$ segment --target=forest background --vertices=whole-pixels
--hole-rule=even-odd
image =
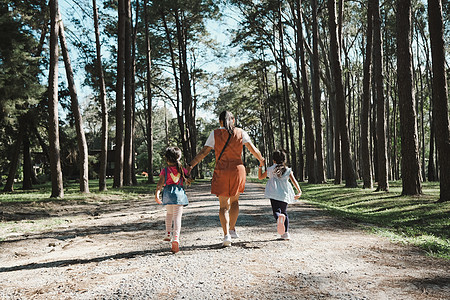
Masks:
[[[0,123],[0,168],[3,191],[14,192],[14,182],[20,182],[25,191],[39,182],[52,181],[51,197],[64,198],[64,183],[74,179],[79,183],[81,193],[89,192],[89,179],[96,179],[100,190],[107,190],[107,177],[113,178],[113,187],[136,185],[138,174],[148,174],[149,184],[164,165],[163,152],[168,145],[178,145],[187,163],[202,146],[211,130],[217,127],[217,114],[226,108],[235,114],[238,126],[244,128],[269,162],[275,148],[287,149],[290,164],[299,180],[320,184],[329,181],[347,186],[389,191],[389,181],[401,180],[404,195],[421,195],[423,181],[440,181],[440,201],[450,200],[450,133],[448,115],[449,4],[438,0],[420,1],[311,1],[289,0],[251,1],[182,0],[38,1],[0,0]],[[195,171],[194,177],[210,176],[215,157],[209,155]],[[217,40],[207,31],[211,26],[223,30],[225,39]],[[257,163],[244,151],[244,161],[250,172],[254,172]],[[90,92],[78,93],[79,87]]]

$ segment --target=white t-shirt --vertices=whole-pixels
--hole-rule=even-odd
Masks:
[[[205,146],[207,146],[213,148],[214,148],[215,144],[214,131],[212,131],[209,136],[205,144]],[[247,132],[241,129],[242,131],[242,143],[245,144],[251,141],[249,136]],[[223,127],[218,128],[221,129],[225,130],[225,128]]]
[[[285,173],[279,177],[273,173],[275,169],[276,165],[275,164],[267,168],[267,175],[269,178],[266,185],[265,192],[265,197],[267,198],[276,200],[288,203],[292,203],[296,202],[295,195],[293,188],[289,181],[291,172],[292,172],[290,168],[286,168]]]

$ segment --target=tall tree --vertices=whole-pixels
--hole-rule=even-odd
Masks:
[[[288,74],[287,76],[288,68],[286,62],[286,57],[284,41],[284,26],[282,20],[282,1],[279,1],[279,22],[280,44],[280,56],[282,67],[283,96],[285,109],[286,125],[289,126],[289,130],[290,150],[288,147],[291,157],[291,163],[293,170],[297,170],[297,163],[295,143],[294,133],[294,129],[292,121],[291,112],[291,107],[288,86]],[[286,137],[288,137],[288,130],[286,130]]]
[[[124,151],[123,185],[127,186],[132,185],[132,164],[133,160],[132,156],[134,155],[133,150],[133,80],[132,73],[133,75],[132,52],[132,23],[131,4],[131,0],[124,0],[125,9],[125,46],[124,44],[125,52],[124,56],[125,68],[125,114]]]
[[[3,189],[4,192],[13,192],[14,190],[14,186],[15,174],[16,174],[19,163],[20,153],[20,149],[23,139],[23,133],[24,127],[20,123],[19,128],[19,132],[16,140],[14,144],[11,156],[8,177],[6,183]]]
[[[32,188],[32,165],[30,149],[30,136],[29,132],[30,132],[28,124],[26,124],[28,122],[24,122],[25,126],[23,137],[23,178],[22,187],[25,191]]]
[[[58,23],[58,0],[50,0],[49,4],[50,6],[50,21],[51,25],[50,36],[49,87],[49,102],[48,106],[49,112],[49,144],[51,176],[52,187],[51,198],[60,198],[64,197],[64,193],[60,155],[59,130],[58,105],[58,41],[59,29],[60,27]]]
[[[319,50],[318,46],[319,42],[319,36],[317,12],[317,6],[316,1],[312,1],[312,18],[313,16],[312,25],[313,28],[312,33],[313,40],[312,71],[312,89],[313,105],[314,117],[315,139],[316,161],[316,183],[323,183],[326,181],[324,165],[323,138],[322,117],[321,100],[321,96],[319,66]]]
[[[450,131],[448,111],[447,84],[445,64],[444,33],[442,6],[442,0],[428,0],[429,29],[430,33],[432,53],[433,89],[433,119],[436,127],[436,143],[438,154],[440,173],[440,202],[450,201]]]
[[[291,2],[292,15],[296,16],[295,21],[295,44],[296,42],[295,51],[296,73],[297,90],[300,90],[300,86],[304,81],[306,84],[306,89],[304,86],[304,94],[305,92],[309,93],[307,80],[306,73],[305,56],[303,43],[304,41],[303,33],[302,16],[302,0],[294,0],[295,4]],[[299,134],[298,138],[299,142],[299,165],[297,174],[299,181],[304,181],[304,168],[303,145],[303,115],[302,111],[303,107],[303,101],[300,92],[296,93],[297,103],[298,126]]]
[[[330,61],[332,68],[333,77],[335,85],[336,93],[337,118],[339,126],[339,133],[341,137],[341,142],[342,164],[344,168],[344,176],[346,183],[346,187],[357,187],[356,174],[352,162],[348,128],[345,108],[346,106],[342,78],[342,69],[340,55],[340,44],[338,39],[336,19],[336,5],[335,0],[328,0],[329,23],[330,37]]]
[[[372,28],[372,1],[368,1],[367,6],[367,22],[366,45],[366,49],[364,65],[363,94],[361,116],[360,146],[361,148],[361,168],[364,188],[372,188],[373,184],[371,168],[371,160],[369,144],[369,122],[370,100],[370,92],[372,52],[372,39],[373,35]]]
[[[151,49],[149,33],[149,25],[148,13],[147,11],[148,7],[147,0],[144,0],[144,11],[145,33],[146,57],[146,81],[147,103],[147,142],[148,164],[148,183],[154,183],[153,174],[153,136],[152,113],[152,103],[151,74]]]
[[[106,90],[102,64],[101,49],[98,16],[98,11],[96,3],[96,0],[93,0],[93,7],[94,23],[96,42],[96,57],[97,69],[98,83],[100,91],[101,115],[102,120],[101,149],[100,161],[99,182],[99,191],[103,191],[107,190],[106,181],[106,177],[108,149],[108,109],[106,95]]]
[[[125,0],[118,0],[118,36],[117,59],[116,91],[116,123],[115,146],[115,161],[114,180],[113,187],[123,187],[124,150],[123,137],[124,124],[123,123],[124,118],[123,115],[124,105],[123,98],[124,94],[123,87],[124,89],[125,59],[125,21],[126,17],[125,10]]]
[[[297,31],[299,42],[301,73],[302,82],[303,98],[303,106],[299,107],[299,109],[303,109],[303,114],[305,126],[305,135],[306,169],[308,181],[310,183],[317,183],[317,180],[315,164],[315,145],[312,110],[310,89],[308,84],[307,67],[305,56],[305,49],[304,45],[305,43],[302,29],[298,27]],[[297,2],[297,6],[301,6],[301,2]],[[301,18],[301,14],[299,14],[298,18]]]
[[[77,141],[79,154],[80,182],[80,191],[84,193],[89,193],[88,162],[88,149],[83,126],[83,122],[78,100],[78,96],[75,84],[73,71],[69,55],[69,51],[68,49],[64,31],[64,26],[62,21],[60,12],[58,10],[59,37],[66,73],[71,101],[71,109],[75,120],[75,124],[77,135]]]
[[[381,21],[379,0],[369,0],[374,2],[372,3],[373,11],[373,72],[375,87],[375,95],[377,111],[376,127],[377,137],[377,145],[378,165],[376,166],[378,169],[378,185],[377,190],[388,191],[389,187],[388,180],[388,166],[387,153],[386,130],[386,109],[384,93],[383,60],[381,29]]]
[[[33,140],[30,134],[32,128],[30,121],[35,120],[34,112],[38,111],[37,106],[43,97],[46,88],[41,83],[42,74],[41,55],[42,48],[48,31],[49,19],[48,7],[47,3],[30,3],[26,1],[0,1],[0,131],[0,166],[4,166],[0,170],[6,170],[5,165],[9,166],[7,182],[3,189],[7,192],[12,192],[16,175],[20,162],[20,156],[23,152],[23,180],[22,185],[23,189],[31,189],[34,179],[31,161],[31,151]],[[44,112],[42,112],[43,118],[47,119]]]
[[[416,195],[422,193],[420,165],[419,157],[418,142],[417,119],[415,105],[415,99],[413,87],[412,61],[411,46],[411,0],[397,0],[397,72],[401,137],[401,148],[402,160],[401,164],[402,182],[402,195]]]

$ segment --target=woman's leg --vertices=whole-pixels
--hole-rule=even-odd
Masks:
[[[230,197],[224,196],[218,196],[220,205],[219,216],[224,235],[225,236],[229,234],[230,224]]]
[[[229,227],[230,230],[235,230],[235,226],[239,215],[239,202],[238,202],[240,194],[237,195],[232,197],[230,197],[230,207],[229,216],[230,220]]]
[[[239,194],[233,197],[223,196],[219,196],[220,207],[219,216],[223,231],[224,235],[228,235],[230,229],[235,229],[235,225],[237,221],[239,214],[239,204],[238,200],[239,198]]]

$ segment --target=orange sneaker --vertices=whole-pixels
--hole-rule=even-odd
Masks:
[[[172,245],[171,250],[174,254],[175,253],[179,252],[179,242],[177,241],[172,241]]]

